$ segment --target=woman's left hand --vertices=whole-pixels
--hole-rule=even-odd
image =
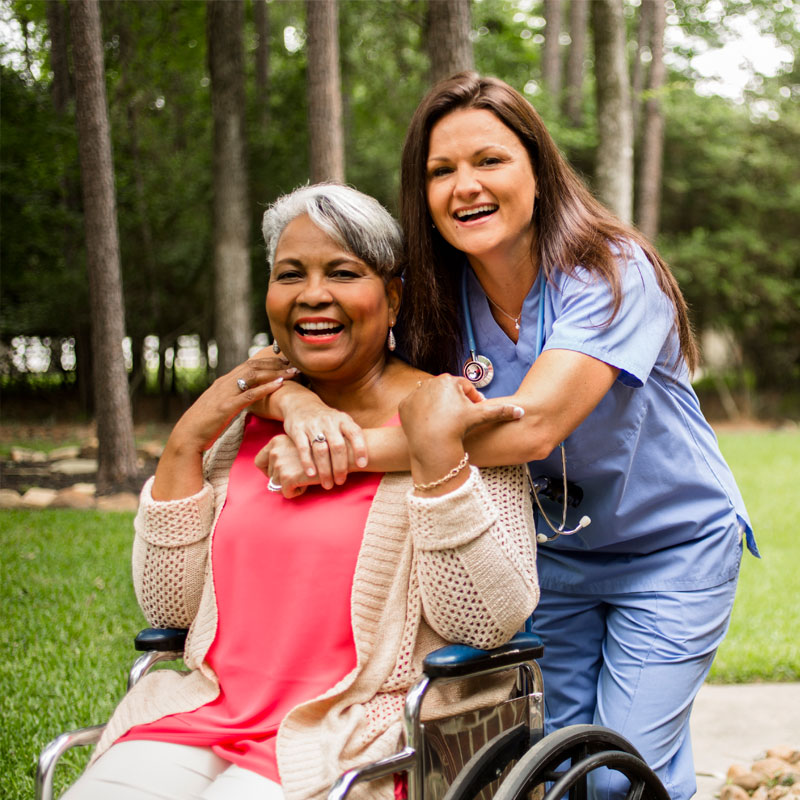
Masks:
[[[296,497],[304,493],[308,485],[314,485],[319,482],[317,478],[308,476],[301,459],[297,448],[290,437],[284,434],[280,434],[273,437],[267,445],[260,450],[255,459],[255,465],[269,478],[271,486],[280,488],[281,493],[288,498]]]

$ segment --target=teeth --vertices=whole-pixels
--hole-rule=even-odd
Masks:
[[[459,210],[455,212],[456,217],[461,220],[466,219],[478,214],[492,212],[497,209],[497,205],[491,204],[484,205],[468,209]]]
[[[331,322],[307,322],[297,325],[298,329],[305,333],[306,332],[334,332],[340,330],[343,326],[339,324]]]

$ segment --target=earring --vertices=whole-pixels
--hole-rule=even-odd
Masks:
[[[274,340],[272,344],[272,346],[273,352],[277,354],[281,352],[280,347],[276,340]]]
[[[387,344],[388,342],[388,349],[393,352],[396,348],[396,341],[393,330],[393,324],[389,326],[389,330]]]

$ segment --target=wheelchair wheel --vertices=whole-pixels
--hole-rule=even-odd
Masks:
[[[593,725],[572,725],[547,736],[525,754],[507,776],[494,796],[494,800],[527,800],[532,797],[547,800],[557,800],[568,795],[571,800],[587,800],[587,776],[595,770],[605,767],[620,772],[630,781],[630,787],[625,800],[670,800],[669,796],[658,778],[631,744],[623,737],[609,729]]]

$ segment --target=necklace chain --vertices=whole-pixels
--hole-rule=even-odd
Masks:
[[[520,322],[522,313],[522,309],[517,316],[513,316],[507,312],[501,307],[486,293],[486,296],[490,303],[496,307],[502,314],[514,322],[516,330],[520,331]]]

